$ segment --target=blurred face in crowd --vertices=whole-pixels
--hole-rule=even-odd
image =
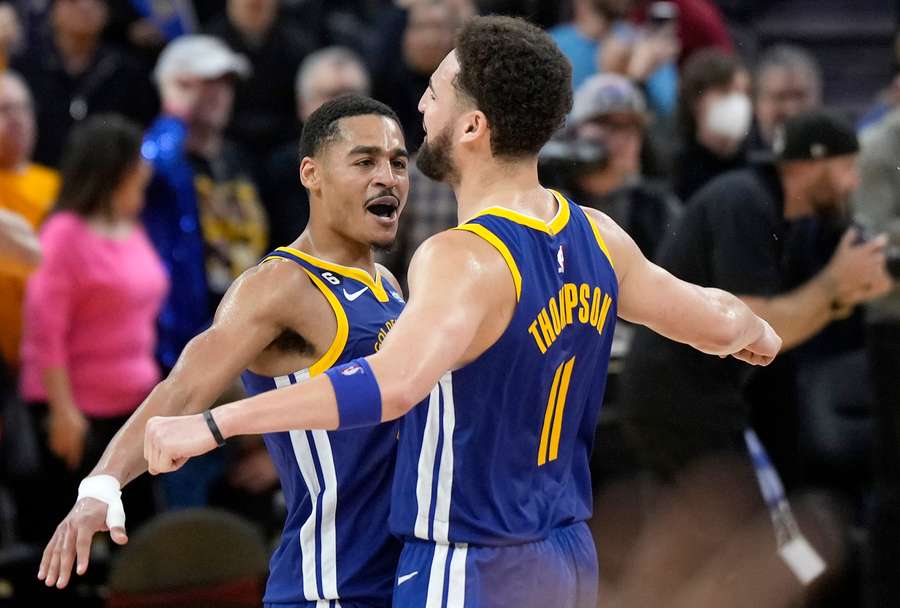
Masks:
[[[309,75],[306,82],[302,83],[301,90],[306,93],[298,101],[301,120],[305,122],[311,114],[323,104],[343,94],[354,93],[367,95],[369,91],[369,77],[363,66],[359,63],[348,61],[327,61],[319,64]]]
[[[634,176],[640,172],[640,158],[642,143],[642,119],[641,115],[625,112],[619,112],[599,116],[578,126],[576,130],[577,139],[595,141],[603,144],[608,150],[610,159],[606,170],[614,173],[623,178]]]
[[[232,23],[245,34],[252,35],[260,35],[266,33],[275,21],[278,9],[278,0],[229,0],[227,4],[227,13]]]
[[[816,76],[808,70],[801,67],[783,66],[772,66],[760,73],[756,92],[755,107],[756,117],[761,135],[767,143],[771,143],[777,126],[782,125],[787,119],[800,113],[815,108],[821,104],[821,91]]]
[[[305,157],[301,163],[300,171],[302,184],[312,192],[311,203],[315,209],[312,215],[323,220],[331,229],[352,241],[366,243],[375,248],[388,249],[396,238],[399,216],[406,202],[409,189],[408,160],[403,133],[400,127],[393,119],[378,115],[363,115],[339,119],[337,137],[320,148],[315,158]]]
[[[35,119],[31,97],[23,81],[19,78],[8,74],[0,74],[0,169],[13,170],[20,168],[30,158],[35,141],[36,133]]]
[[[426,134],[417,154],[416,163],[418,169],[429,178],[454,184],[459,181],[459,169],[455,158],[454,143],[460,134],[461,126],[459,119],[466,103],[461,97],[453,81],[460,69],[455,51],[448,54],[431,77],[429,85],[419,102],[418,109],[423,115],[423,128]]]
[[[213,79],[204,79],[200,81],[199,90],[194,116],[195,122],[216,130],[224,130],[230,118],[234,99],[234,76],[227,75]]]
[[[444,0],[417,0],[409,9],[408,20],[403,40],[403,51],[405,61],[410,68],[417,73],[425,75],[432,73],[454,46],[454,38],[461,21],[458,13],[453,6]]]
[[[191,75],[183,74],[174,76],[161,84],[160,91],[164,106],[169,107],[174,105],[184,108],[183,116],[190,126],[216,132],[223,131],[230,118],[234,97],[234,76],[229,74],[214,78],[202,78]]]
[[[733,155],[738,149],[749,132],[752,119],[752,106],[749,95],[750,87],[750,75],[744,70],[738,70],[727,87],[709,88],[698,98],[694,107],[694,113],[698,130],[696,135],[698,141],[715,154],[725,157]]]
[[[859,178],[856,161],[858,155],[850,154],[820,160],[806,161],[810,166],[810,180],[808,184],[809,198],[813,214],[824,219],[832,219],[838,217],[843,217],[847,210],[847,202],[851,194],[859,186]]]
[[[51,14],[51,22],[54,30],[59,34],[81,38],[92,38],[99,37],[107,23],[108,15],[108,8],[105,0],[55,0]]]
[[[113,215],[118,218],[125,219],[136,219],[142,210],[144,205],[146,188],[152,176],[152,166],[141,157],[134,161],[133,167],[123,178],[111,197],[111,204]]]

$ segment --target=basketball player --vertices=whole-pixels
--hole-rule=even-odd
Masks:
[[[616,315],[716,356],[733,356],[753,364],[768,364],[780,349],[780,337],[732,294],[684,283],[648,261],[622,229],[601,213],[580,207],[539,184],[536,153],[562,123],[571,105],[571,67],[547,34],[523,21],[491,16],[472,20],[462,29],[457,46],[436,70],[420,103],[427,135],[417,163],[424,173],[452,184],[458,200],[460,227],[431,237],[419,250],[410,265],[410,301],[380,350],[297,385],[218,408],[210,425],[200,416],[151,419],[144,444],[151,473],[176,469],[190,457],[215,448],[214,432],[227,436],[302,428],[353,428],[403,417],[391,509],[390,528],[405,541],[395,581],[395,607],[596,607],[598,563],[586,521],[591,515],[589,453],[604,389]]]
[[[112,522],[109,515],[120,510],[119,489],[146,469],[142,445],[145,422],[154,415],[205,411],[242,371],[246,392],[254,394],[300,382],[336,365],[376,352],[404,305],[395,279],[374,263],[372,248],[389,246],[396,234],[398,218],[408,194],[407,155],[398,118],[387,106],[362,96],[344,96],[322,106],[306,121],[301,141],[300,179],[311,195],[310,224],[291,246],[278,249],[235,282],[218,309],[213,326],[190,342],[170,376],[159,385],[113,440],[90,477],[82,483],[77,504],[58,528],[45,551],[38,575],[49,585],[66,586],[76,554],[78,574],[86,570],[93,533],[110,528],[115,543],[127,541],[122,520]],[[280,606],[347,606],[389,607],[400,544],[387,530],[390,489],[396,454],[398,422],[381,425],[340,432],[292,431],[266,435],[265,441],[280,476],[288,510],[283,537],[271,560],[265,603]]]

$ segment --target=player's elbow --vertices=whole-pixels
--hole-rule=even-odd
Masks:
[[[410,376],[399,374],[381,386],[382,404],[382,421],[394,420],[402,417],[413,408],[420,399],[418,395],[420,391]]]

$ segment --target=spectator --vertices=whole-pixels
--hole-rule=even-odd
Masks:
[[[5,2],[0,2],[0,71],[6,68],[10,58],[20,47],[24,40],[21,25],[13,5]]]
[[[410,152],[417,150],[423,139],[422,119],[418,109],[419,100],[427,87],[430,75],[454,46],[455,34],[464,19],[474,13],[471,0],[412,0],[407,11],[396,9],[387,13],[379,27],[381,35],[375,48],[369,53],[373,87],[373,97],[385,103],[395,110],[401,120],[407,146]]]
[[[651,106],[660,115],[671,115],[675,109],[678,75],[673,61],[677,53],[677,44],[671,29],[638,31],[624,21],[631,7],[630,2],[617,0],[574,0],[574,21],[551,28],[550,34],[573,65],[573,87],[577,89],[590,76],[599,71],[614,71],[625,75],[646,88]]]
[[[143,216],[150,237],[169,270],[173,287],[160,315],[158,356],[165,372],[171,368],[187,341],[206,327],[222,295],[236,276],[257,261],[264,252],[267,242],[266,218],[255,187],[239,150],[223,138],[232,108],[235,77],[248,75],[248,62],[216,39],[208,36],[192,35],[176,39],[161,54],[154,73],[163,105],[163,112],[145,136],[144,151],[156,171],[150,186]]]
[[[680,48],[678,62],[681,67],[697,52],[704,49],[713,48],[727,54],[733,53],[734,47],[725,20],[716,3],[709,0],[674,0],[673,4],[677,7],[677,36]],[[636,5],[636,9],[632,16],[636,22],[643,23],[648,19],[652,0],[616,0],[617,2]]]
[[[804,49],[790,45],[776,45],[766,50],[757,61],[754,78],[754,105],[756,122],[751,145],[755,150],[771,152],[771,146],[776,128],[784,124],[787,119],[797,114],[820,107],[822,103],[823,87],[821,69],[816,59]]]
[[[280,144],[296,139],[299,135],[292,85],[298,68],[304,58],[314,47],[311,35],[292,22],[280,17],[278,0],[228,0],[225,13],[205,28],[206,33],[218,37],[232,49],[248,57],[252,70],[250,76],[236,84],[233,114],[226,134],[255,158],[264,159]]]
[[[159,53],[165,45],[179,36],[195,32],[197,28],[196,17],[192,0],[126,0],[110,4],[110,22],[105,33],[106,38],[111,42],[127,48],[152,67]]]
[[[900,431],[900,394],[898,380],[900,376],[900,289],[896,289],[886,298],[869,305],[867,339],[875,389],[875,493],[870,526],[870,570],[867,582],[872,606],[888,606],[900,603],[900,558],[897,553],[900,542]],[[860,220],[871,229],[886,230],[890,238],[895,279],[900,271],[900,180],[900,108],[896,108],[863,133],[859,165],[861,182],[853,202]]]
[[[224,135],[231,113],[236,78],[249,76],[250,67],[246,59],[212,36],[191,35],[178,38],[167,46],[159,57],[154,73],[163,103],[163,112],[145,136],[144,150],[157,170],[149,188],[144,220],[150,237],[169,270],[172,287],[159,319],[159,345],[156,353],[165,373],[170,371],[186,343],[209,325],[219,302],[235,277],[262,258],[269,240],[266,216],[249,165],[240,148],[227,140]],[[222,477],[225,455],[219,452],[190,465],[162,480],[166,505],[171,508],[207,505],[212,485]],[[225,397],[240,397],[239,385]]]
[[[579,203],[599,209],[611,217],[628,232],[647,256],[653,256],[666,234],[671,231],[673,220],[681,209],[677,199],[660,184],[652,184],[641,177],[641,157],[642,139],[648,119],[644,97],[629,80],[618,75],[604,74],[591,77],[576,91],[568,124],[573,144],[591,143],[595,145],[596,155],[593,160],[574,170],[574,175],[558,184]],[[567,158],[570,169],[574,163]]]
[[[344,47],[329,47],[315,52],[307,57],[298,70],[294,89],[299,122],[304,122],[312,112],[324,103],[345,93],[369,94],[370,88],[369,74],[361,59],[352,51]],[[309,217],[309,204],[306,191],[300,184],[298,170],[299,139],[279,147],[269,158],[263,175],[262,188],[271,227],[269,249],[292,242],[305,227]]]
[[[10,71],[0,72],[0,209],[14,213],[32,231],[37,230],[56,197],[59,184],[58,176],[55,171],[30,162],[35,140],[36,128],[31,96],[25,83],[18,75]],[[0,356],[14,369],[18,364],[22,317],[22,303],[25,291],[26,268],[0,263],[0,326],[3,330],[0,334]]]
[[[790,350],[808,341],[833,320],[845,317],[855,306],[884,294],[892,284],[886,272],[883,239],[857,245],[854,231],[848,231],[822,272],[798,287],[789,290],[790,269],[782,263],[789,222],[813,215],[827,221],[844,211],[846,198],[856,185],[855,154],[859,147],[852,128],[825,112],[802,114],[787,121],[776,165],[760,164],[721,176],[702,189],[689,204],[679,224],[663,244],[657,261],[680,278],[738,293],[756,312],[770,323],[784,340],[783,350]],[[749,520],[762,506],[743,438],[749,426],[749,407],[742,389],[748,379],[738,367],[725,360],[688,352],[680,345],[638,329],[623,376],[623,407],[641,457],[652,470],[677,486],[708,462],[734,462],[729,478],[737,494],[746,499],[744,517]],[[732,516],[715,510],[726,502],[725,497],[703,504],[711,511],[700,514],[679,536],[683,540],[704,537],[705,548],[695,554],[697,563],[682,563],[669,574],[641,572],[644,577],[659,577],[657,591],[676,581],[666,579],[699,572],[703,562],[715,555],[732,533],[714,523],[704,532],[701,521],[718,522]],[[791,389],[788,384],[771,388],[780,395]],[[658,555],[671,555],[666,548],[657,545]]]
[[[19,493],[19,520],[23,539],[39,541],[47,537],[64,514],[80,480],[89,471],[115,432],[161,378],[154,359],[155,321],[168,286],[165,272],[138,219],[152,168],[141,158],[141,132],[138,126],[116,116],[98,115],[74,130],[63,161],[61,190],[56,210],[40,234],[45,259],[27,285],[22,360],[21,391],[41,436],[41,468],[38,478]],[[130,498],[138,512],[129,511],[129,517],[142,519],[152,512],[153,499],[147,484]]]
[[[686,201],[705,184],[717,176],[746,164],[745,140],[749,132],[752,119],[752,105],[749,97],[750,79],[748,72],[737,58],[712,49],[698,52],[685,66],[680,83],[678,117],[678,125],[681,131],[682,145],[675,162],[675,192],[682,201]]]
[[[13,58],[12,66],[20,72],[28,83],[37,105],[38,137],[34,157],[37,162],[53,167],[57,166],[67,134],[73,125],[91,114],[101,112],[118,112],[146,125],[156,112],[156,98],[137,62],[101,42],[101,35],[108,19],[108,6],[106,0],[53,0],[49,14],[49,35],[35,42],[27,52]]]

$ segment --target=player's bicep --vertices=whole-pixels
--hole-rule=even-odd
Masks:
[[[422,246],[413,259],[409,272],[410,297],[408,303],[377,354],[370,361],[387,401],[397,401],[412,405],[423,398],[446,371],[456,368],[472,344],[490,305],[490,299],[484,292],[484,266],[473,252],[459,245],[467,235],[442,235]]]
[[[728,316],[722,305],[719,291],[706,289],[680,279],[647,259],[630,236],[607,216],[593,209],[585,209],[601,231],[615,262],[619,289],[617,306],[618,316],[627,321],[645,326],[670,339],[704,348],[711,343],[716,343],[729,327],[722,327],[722,319]]]
[[[217,390],[223,389],[261,353],[282,331],[284,307],[278,304],[283,300],[286,287],[283,276],[285,268],[279,273],[274,262],[252,269],[237,279],[228,290],[218,308],[211,327],[191,340],[183,351],[173,371],[173,375],[205,379],[202,384],[218,396]]]

